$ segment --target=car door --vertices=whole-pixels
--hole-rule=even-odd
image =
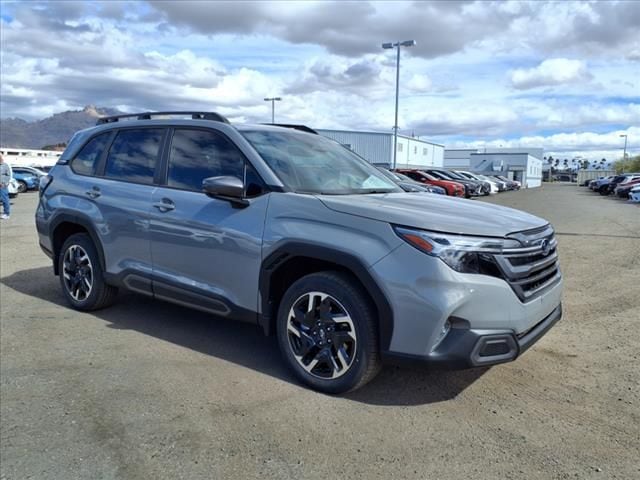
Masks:
[[[97,175],[88,178],[85,184],[85,194],[91,199],[96,210],[91,216],[96,226],[103,246],[107,273],[115,276],[130,289],[151,295],[151,276],[152,270],[149,231],[149,218],[156,168],[160,159],[161,149],[167,129],[163,127],[153,128],[127,128],[119,130],[113,138],[107,154],[103,156],[97,169]]]
[[[153,288],[155,296],[221,315],[256,322],[258,281],[261,258],[261,248],[268,197],[264,192],[259,178],[240,150],[222,133],[211,128],[177,128],[172,131],[164,163],[164,183],[153,193],[151,215],[151,246],[153,265]],[[208,196],[202,191],[202,183],[205,178],[216,176],[235,176],[245,180],[248,196],[253,196],[245,207]]]

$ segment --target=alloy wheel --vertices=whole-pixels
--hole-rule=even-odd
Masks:
[[[335,379],[345,374],[354,362],[357,349],[357,334],[351,317],[343,305],[332,296],[322,292],[309,292],[299,297],[293,304],[289,312],[287,320],[287,331],[288,343],[298,364],[309,374],[322,379]]]
[[[65,286],[68,292],[74,300],[81,302],[87,299],[91,292],[93,287],[93,268],[89,257],[86,251],[80,245],[72,245],[65,251],[63,262],[63,273]]]

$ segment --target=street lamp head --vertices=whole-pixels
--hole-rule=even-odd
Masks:
[[[280,101],[283,99],[280,97],[274,97],[273,101],[274,100],[276,101]]]
[[[415,46],[416,45],[416,41],[414,40],[408,40],[400,43],[400,45],[407,47]]]
[[[383,49],[390,49],[394,47],[393,43],[383,43],[382,46]]]
[[[627,135],[625,134],[621,134],[618,136],[623,137],[625,137],[626,139]]]

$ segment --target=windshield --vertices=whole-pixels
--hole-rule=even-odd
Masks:
[[[409,183],[418,183],[414,180],[410,178],[405,175],[395,172],[390,171],[382,167],[377,167],[382,174],[396,183],[400,182]]]
[[[455,172],[457,173],[463,177],[463,178],[470,179],[474,180],[475,178],[470,174],[466,172]]]
[[[455,180],[469,180],[469,179],[456,172],[451,171],[447,171],[443,173],[443,174]]]
[[[289,131],[250,130],[241,132],[285,185],[296,192],[334,195],[401,192],[399,187],[365,160],[339,144],[322,136]]]
[[[433,176],[440,179],[447,180],[453,180],[453,178],[447,175],[443,172],[441,171],[430,170],[428,173]]]

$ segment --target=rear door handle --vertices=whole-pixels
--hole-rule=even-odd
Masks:
[[[86,191],[85,194],[91,198],[94,199],[100,196],[102,194],[101,193],[99,188],[94,186],[91,190]]]
[[[171,200],[167,198],[163,198],[161,202],[154,203],[153,206],[159,210],[164,213],[165,212],[171,211],[175,209],[175,204]]]

